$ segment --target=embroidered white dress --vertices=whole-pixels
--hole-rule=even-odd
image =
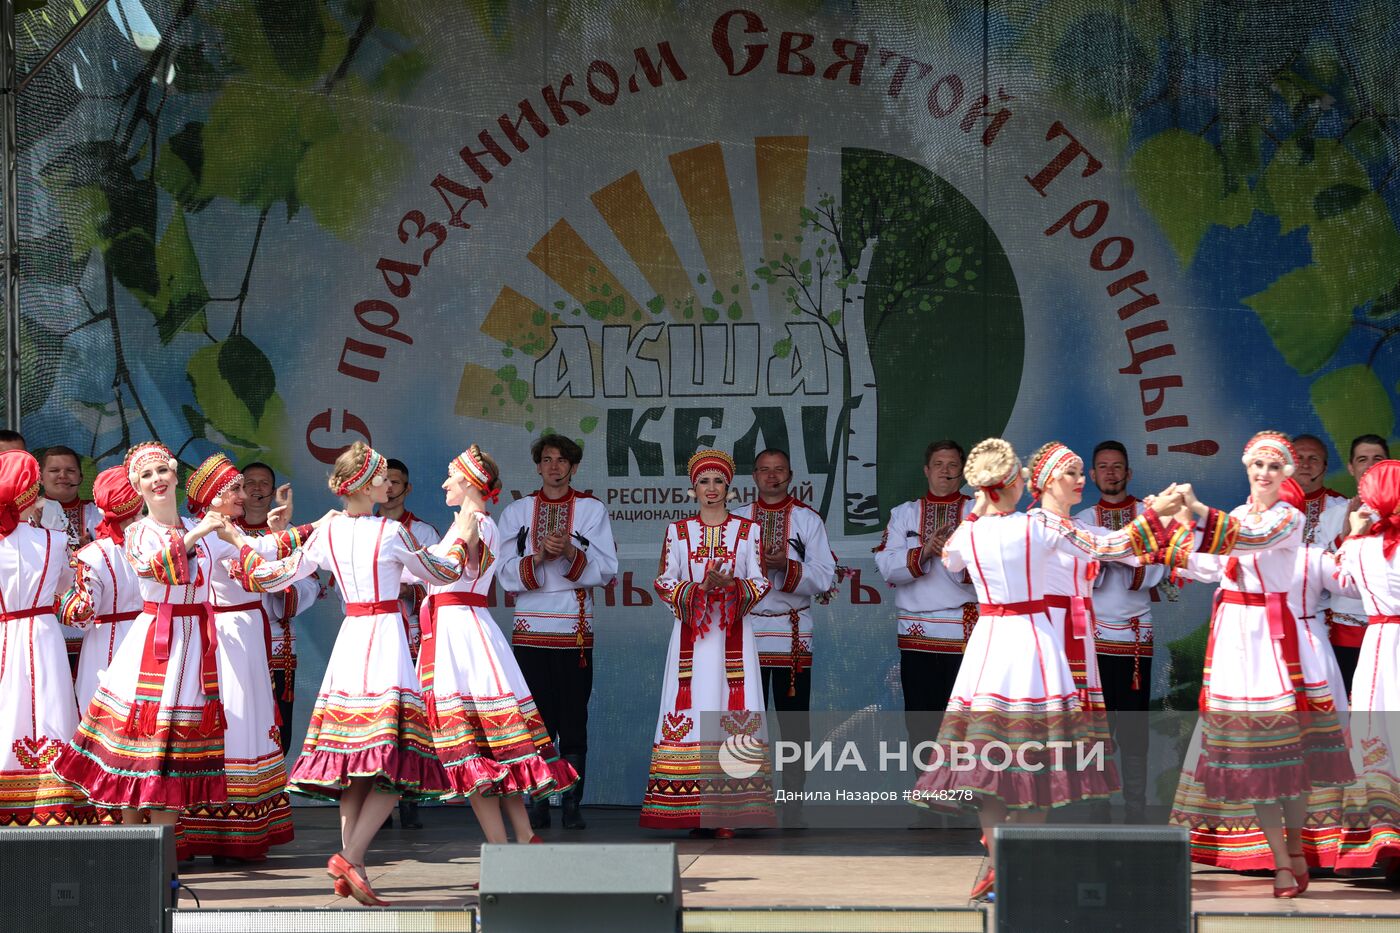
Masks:
[[[774,825],[773,799],[762,714],[765,705],[757,649],[749,613],[771,588],[760,565],[760,533],[755,523],[732,515],[719,525],[706,525],[698,516],[668,525],[655,589],[673,618],[648,779],[640,823],[649,828],[727,828]],[[750,777],[734,777],[720,765],[720,750],[726,741],[742,750],[745,761],[756,766]],[[710,566],[733,571],[734,583],[727,591],[699,589]]]
[[[245,585],[253,589],[280,591],[321,568],[333,574],[347,610],[328,663],[303,746],[290,775],[290,790],[312,797],[336,800],[353,778],[373,778],[377,789],[411,798],[440,798],[450,787],[433,746],[421,689],[407,641],[397,594],[405,573],[422,582],[450,583],[460,575],[465,553],[457,546],[446,559],[417,546],[399,522],[379,517],[339,515],[332,517],[289,557],[268,563],[246,547],[242,554]]]
[[[78,724],[78,715],[63,637],[54,609],[57,595],[72,581],[65,536],[21,522],[10,534],[0,539],[0,654],[0,826],[63,825],[92,822],[96,815],[81,795],[49,773],[49,767]]]
[[[1339,577],[1357,587],[1368,618],[1353,686],[1350,724],[1361,762],[1359,780],[1344,792],[1343,832],[1337,866],[1363,869],[1400,856],[1400,551],[1389,560],[1385,559],[1382,537],[1347,538],[1338,552]]]
[[[147,516],[127,527],[124,554],[138,576],[144,607],[117,649],[71,741],[54,763],[55,773],[82,790],[99,806],[175,810],[225,801],[223,723],[209,587],[216,545],[232,552],[211,535],[201,538],[188,554],[181,538],[196,525],[186,517],[176,526],[166,526]]]
[[[101,678],[105,673],[143,606],[139,577],[125,557],[124,549],[110,539],[98,539],[83,547],[76,555],[74,584],[63,598],[62,619],[66,626],[84,632],[75,689],[79,709],[85,710],[95,694]]]
[[[527,793],[536,796],[572,787],[578,776],[559,756],[506,639],[485,606],[496,571],[500,542],[499,530],[490,516],[483,516],[479,526],[481,539],[460,578],[452,583],[430,585],[423,615],[423,646],[419,656],[419,668],[434,744],[457,796],[467,797],[476,792],[506,795]],[[434,551],[445,557],[448,548],[438,544]]]

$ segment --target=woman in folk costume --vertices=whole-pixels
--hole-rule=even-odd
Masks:
[[[293,831],[285,765],[280,743],[281,724],[270,675],[271,624],[261,596],[249,593],[229,572],[229,564],[239,564],[227,543],[210,543],[216,558],[211,572],[210,597],[217,635],[219,676],[225,719],[226,803],[188,808],[181,816],[181,857],[209,855],[221,860],[262,861],[271,847],[292,841]],[[221,516],[231,525],[243,517],[243,476],[221,452],[206,459],[189,477],[186,486],[187,509],[197,519],[209,514]],[[283,530],[287,512],[283,506],[269,513],[269,533],[246,540],[264,559],[288,557],[313,532],[310,525]]]
[[[1092,714],[1096,737],[1108,740],[1106,712],[1095,647],[1095,620],[1092,601],[1092,591],[1100,563],[1076,551],[1062,549],[1055,552],[1045,566],[1044,595],[1053,628],[1061,633],[1062,645],[1083,709]],[[1050,441],[1033,453],[1027,466],[1029,486],[1033,499],[1042,502],[1041,507],[1029,509],[1028,515],[1042,511],[1093,534],[1109,534],[1109,529],[1089,525],[1071,518],[1071,509],[1081,501],[1085,482],[1082,459],[1062,443]]]
[[[63,635],[55,611],[56,596],[72,581],[65,534],[29,524],[42,505],[39,463],[23,450],[0,452],[0,826],[63,825],[93,822],[95,812],[80,795],[49,772],[49,766],[75,728],[78,717]]]
[[[1016,512],[1027,479],[1009,442],[994,437],[977,444],[968,457],[964,477],[978,490],[973,514],[955,529],[942,548],[943,561],[950,571],[969,571],[980,601],[980,618],[969,639],[932,760],[934,766],[917,781],[914,803],[923,806],[951,806],[972,799],[978,807],[989,858],[970,895],[979,899],[992,889],[993,827],[1004,822],[1043,822],[1049,808],[1110,796],[1118,781],[1104,739],[1102,719],[1087,707],[1064,649],[1063,624],[1054,622],[1044,595],[1051,574],[1062,573],[1061,553],[1085,561],[1142,559],[1163,549],[1178,551],[1188,534],[1184,527],[1170,534],[1154,509],[1176,510],[1182,499],[1170,490],[1151,502],[1139,517],[1119,531],[1097,535],[1046,509]],[[1058,453],[1059,467],[1036,474],[1039,489],[1053,488],[1052,505],[1061,506],[1077,481],[1067,470],[1074,461]],[[971,743],[972,767],[952,767],[954,742]],[[1003,747],[1012,751],[1014,766],[1006,767],[999,756]],[[1052,742],[1060,743],[1069,754],[1051,754]],[[1079,757],[1089,754],[1089,767],[1077,767]]]
[[[760,563],[760,530],[755,523],[729,514],[727,506],[735,465],[728,453],[704,449],[691,457],[687,467],[700,513],[668,526],[655,589],[676,619],[667,652],[660,710],[640,824],[651,829],[690,828],[693,834],[733,838],[733,827],[765,827],[775,825],[762,715],[765,704],[754,634],[746,615],[771,588]],[[734,777],[720,767],[720,752],[729,752],[734,743],[740,742],[741,764],[754,766],[750,777]]]
[[[1310,881],[1303,843],[1308,796],[1314,788],[1346,785],[1355,779],[1326,666],[1310,645],[1308,624],[1297,619],[1289,605],[1305,523],[1305,515],[1282,498],[1283,483],[1294,471],[1294,451],[1286,436],[1276,432],[1260,432],[1247,443],[1242,459],[1251,487],[1250,501],[1227,514],[1204,506],[1183,486],[1192,510],[1203,519],[1197,551],[1228,556],[1216,601],[1206,656],[1200,707],[1203,719],[1201,755],[1193,773],[1208,801],[1253,805],[1274,861],[1273,897],[1290,898],[1305,892]]]
[[[76,731],[52,766],[61,779],[82,790],[97,807],[124,808],[123,823],[141,822],[140,810],[148,810],[150,822],[173,824],[181,809],[225,802],[224,724],[220,698],[213,615],[208,603],[216,541],[206,537],[222,525],[221,517],[210,515],[196,523],[177,514],[177,460],[163,444],[150,441],[133,447],[124,458],[128,479],[143,498],[148,514],[125,529],[124,553],[140,580],[143,608],[119,647]]]
[[[93,540],[77,552],[75,564],[76,578],[62,600],[62,622],[74,628],[85,630],[76,683],[78,709],[86,710],[97,690],[100,679],[110,665],[118,648],[144,606],[139,578],[125,556],[126,529],[137,520],[144,505],[143,499],[132,486],[122,465],[103,470],[95,479],[93,489],[94,500],[103,517]]]
[[[1191,858],[1195,862],[1238,871],[1272,869],[1276,861],[1252,803],[1209,798],[1195,775],[1204,738],[1204,719],[1198,719],[1177,788],[1169,822],[1190,828]],[[1300,662],[1303,670],[1321,674],[1321,683],[1308,682],[1309,695],[1318,694],[1323,683],[1341,718],[1346,716],[1348,705],[1342,673],[1331,644],[1325,617],[1318,607],[1325,592],[1355,597],[1356,590],[1338,579],[1336,557],[1318,544],[1299,545],[1288,591],[1289,610],[1298,622]],[[1314,787],[1308,796],[1301,834],[1302,851],[1309,867],[1332,867],[1336,862],[1341,832],[1342,789],[1336,786]],[[1226,559],[1211,555],[1193,555],[1183,575],[1198,582],[1219,584],[1226,568]],[[1307,502],[1300,484],[1288,477],[1280,486],[1280,498],[1303,513]]]
[[[1350,515],[1351,533],[1338,552],[1341,579],[1356,584],[1368,616],[1358,667],[1353,681],[1351,731],[1363,766],[1359,781],[1345,791],[1342,839],[1337,864],[1339,868],[1383,867],[1392,884],[1400,882],[1400,604],[1400,462],[1388,459],[1375,464],[1363,474],[1357,487],[1366,509]]]
[[[337,893],[370,905],[384,905],[371,888],[364,867],[366,850],[401,796],[428,800],[448,794],[451,786],[433,747],[420,685],[412,663],[397,600],[404,571],[424,583],[448,583],[460,577],[465,561],[466,515],[459,515],[441,556],[418,547],[399,522],[373,515],[373,506],[387,500],[387,461],[380,453],[358,441],[336,459],[328,484],[343,501],[346,511],[331,515],[298,551],[279,561],[264,561],[230,524],[220,534],[241,547],[238,575],[250,591],[281,591],[322,568],[333,573],[345,599],[346,614],[328,663],[301,752],[290,774],[291,791],[340,803],[342,849],[330,858],[327,867]]]
[[[462,538],[468,564],[457,582],[430,585],[422,616],[422,643],[418,663],[433,741],[456,795],[468,798],[489,842],[508,842],[502,812],[503,807],[518,842],[536,842],[522,795],[540,796],[570,788],[579,779],[571,766],[560,759],[506,639],[486,609],[499,551],[499,529],[485,510],[485,502],[496,502],[501,486],[498,467],[492,458],[474,445],[450,462],[443,486],[447,506],[457,507],[472,517]]]

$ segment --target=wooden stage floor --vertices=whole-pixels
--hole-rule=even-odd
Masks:
[[[967,894],[983,859],[975,830],[769,830],[725,841],[687,839],[685,835],[644,831],[636,826],[636,809],[585,808],[588,830],[566,832],[559,827],[557,809],[553,827],[540,833],[549,842],[677,842],[685,907],[864,906],[907,907],[967,907]],[[196,893],[204,909],[359,907],[334,895],[324,869],[326,858],[338,848],[337,811],[328,807],[297,807],[294,812],[297,839],[257,865],[215,866],[205,857],[181,867],[181,882]],[[452,907],[476,904],[476,894],[467,884],[478,881],[481,834],[467,807],[421,808],[422,830],[387,829],[380,832],[368,858],[371,880],[379,894],[397,907]],[[1390,914],[1400,917],[1400,893],[1386,886],[1381,878],[1315,878],[1306,896],[1295,900],[1273,900],[1268,877],[1250,877],[1196,865],[1193,875],[1193,910],[1215,912]],[[195,907],[189,896],[181,896],[181,908]]]

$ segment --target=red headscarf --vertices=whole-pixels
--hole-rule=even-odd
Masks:
[[[1369,527],[1368,535],[1380,534],[1384,539],[1383,552],[1387,560],[1393,559],[1400,542],[1400,460],[1383,460],[1370,467],[1358,483],[1360,497],[1364,503],[1381,517]]]
[[[1286,502],[1301,512],[1305,512],[1305,505],[1306,495],[1298,482],[1291,477],[1287,477],[1280,486],[1280,500]]]
[[[139,513],[143,506],[143,500],[130,483],[124,466],[115,466],[98,473],[93,486],[94,501],[105,517],[96,530],[96,538],[109,538],[118,546],[124,545],[124,530],[121,526],[123,522]]]
[[[41,488],[39,464],[33,456],[23,450],[9,450],[0,453],[0,538],[6,537],[18,527],[20,512],[37,500]]]

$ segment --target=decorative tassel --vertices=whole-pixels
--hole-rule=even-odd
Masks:
[[[218,699],[207,699],[203,705],[198,734],[207,737],[222,733],[228,727],[222,704]]]
[[[441,724],[436,702],[434,691],[426,690],[423,695],[427,713],[427,722],[430,729],[437,732]]]

